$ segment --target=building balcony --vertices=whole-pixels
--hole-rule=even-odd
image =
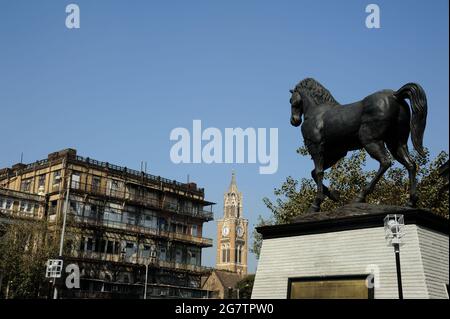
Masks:
[[[105,162],[98,161],[87,157],[77,156],[73,159],[80,163],[86,163],[91,166],[95,166],[102,169],[106,169],[120,173],[121,175],[125,174],[137,180],[142,180],[142,179],[155,185],[159,185],[161,184],[178,189],[202,195],[204,194],[204,188],[198,188],[195,184],[191,183],[182,183],[175,180],[171,180],[164,178],[160,176],[156,176],[142,171],[139,171],[116,165]]]
[[[151,267],[160,268],[164,268],[170,270],[174,270],[191,272],[199,274],[211,272],[211,268],[205,266],[182,263],[177,262],[173,261],[169,261],[161,260],[155,257],[139,257],[134,254],[130,256],[125,256],[121,254],[112,254],[96,252],[87,252],[73,251],[70,255],[70,259],[77,259],[90,260],[96,262],[106,262],[123,263],[138,266],[144,266],[147,264]]]
[[[11,218],[30,219],[34,220],[38,220],[42,218],[42,214],[38,212],[34,211],[22,211],[18,209],[10,209],[0,208],[0,215],[6,217]]]
[[[198,245],[204,247],[212,247],[213,243],[212,239],[203,237],[162,230],[155,228],[146,227],[137,225],[133,225],[121,222],[106,220],[98,220],[93,218],[71,214],[71,215],[76,223],[88,226],[109,228],[113,230],[121,230],[125,232],[135,233],[164,238],[170,240],[180,241]]]
[[[72,181],[70,188],[73,193],[78,193],[89,194],[95,196],[110,198],[116,200],[123,201],[131,205],[137,205],[147,207],[152,209],[161,210],[183,215],[199,218],[208,221],[213,220],[213,212],[201,209],[195,209],[187,207],[183,207],[155,198],[154,193],[147,192],[137,193],[139,192],[131,191],[127,187],[122,187],[118,189],[114,189],[91,184],[76,182]]]
[[[87,278],[81,278],[81,289],[61,290],[61,298],[66,299],[143,299],[144,283],[127,284],[116,282],[112,282]],[[182,298],[197,299],[204,299],[208,297],[208,291],[197,288],[159,284],[147,284],[147,299],[178,299]],[[87,289],[91,283],[92,288],[91,290]]]

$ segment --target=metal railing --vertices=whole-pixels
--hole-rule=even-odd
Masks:
[[[169,261],[161,260],[155,257],[138,257],[134,255],[130,256],[124,256],[120,254],[114,254],[95,252],[85,252],[75,251],[71,253],[71,257],[76,258],[86,259],[90,259],[98,261],[105,261],[127,263],[145,266],[147,264],[157,267],[180,270],[196,272],[207,272],[211,271],[211,268],[205,266],[188,264],[184,263],[180,263],[173,261]]]
[[[2,215],[6,215],[12,217],[22,218],[33,219],[40,219],[42,216],[43,215],[38,212],[32,211],[33,212],[22,211],[18,209],[12,209],[0,208],[0,214]]]
[[[109,197],[130,202],[132,204],[138,204],[156,209],[160,209],[175,213],[209,220],[213,220],[213,212],[200,209],[196,209],[180,206],[169,202],[154,198],[150,192],[140,191],[142,192],[135,191],[131,191],[124,185],[117,189],[90,184],[72,181],[70,190],[88,193],[95,195]]]
[[[78,161],[87,163],[91,165],[97,166],[102,168],[106,168],[120,172],[125,173],[132,175],[136,177],[143,177],[148,180],[158,183],[162,182],[163,183],[169,185],[174,185],[179,188],[184,189],[188,191],[193,191],[198,192],[204,194],[204,188],[192,187],[191,185],[179,182],[175,180],[171,180],[158,176],[146,173],[142,171],[139,171],[125,167],[120,166],[92,159],[88,157],[76,156],[76,160]]]
[[[146,172],[130,169],[129,168],[100,161],[87,157],[76,156],[71,159],[73,160],[102,168],[105,168],[116,171],[121,173],[125,173],[135,177],[142,178],[142,177],[149,181],[159,184],[160,183],[166,184],[168,186],[174,186],[180,189],[201,194],[204,194],[204,188],[200,188],[195,186],[191,184],[182,183],[177,181],[146,173]],[[47,165],[51,162],[49,159],[42,159],[25,165],[20,169],[25,171],[38,168]]]
[[[96,219],[91,217],[81,216],[75,215],[71,209],[71,213],[74,217],[74,221],[78,223],[82,223],[93,226],[100,227],[104,227],[123,230],[129,232],[135,232],[137,233],[164,237],[168,239],[183,241],[209,246],[213,246],[213,239],[207,238],[191,235],[163,230],[156,228],[147,227],[139,225],[134,225],[126,223],[116,221],[112,221],[103,219]]]

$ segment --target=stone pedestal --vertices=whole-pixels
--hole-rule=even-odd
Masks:
[[[385,239],[384,218],[387,214],[403,214],[405,222],[405,232],[400,249],[403,293],[404,298],[448,298],[449,270],[449,223],[447,219],[437,216],[426,210],[384,205],[352,204],[333,211],[308,214],[297,218],[290,224],[260,227],[256,230],[263,235],[263,242],[252,294],[252,298],[288,298],[292,297],[315,298],[326,296],[330,298],[398,298],[397,276],[394,249]]]

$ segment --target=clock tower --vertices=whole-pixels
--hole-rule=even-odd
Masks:
[[[238,191],[235,174],[233,170],[230,186],[224,196],[224,215],[222,219],[218,220],[217,237],[217,242],[216,269],[228,270],[243,275],[247,274],[248,231],[248,221],[243,218],[243,212],[242,193]]]

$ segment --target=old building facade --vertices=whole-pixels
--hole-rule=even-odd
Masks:
[[[212,204],[204,199],[204,190],[192,183],[181,183],[127,168],[78,156],[75,149],[68,149],[49,154],[47,159],[28,164],[19,164],[0,170],[0,217],[25,217],[45,220],[56,238],[60,238],[63,215],[67,213],[67,226],[64,235],[65,248],[62,257],[66,263],[75,263],[79,266],[81,275],[81,289],[61,290],[61,297],[97,297],[102,298],[126,297],[139,298],[143,296],[146,269],[148,265],[147,298],[204,298],[206,293],[201,288],[201,276],[211,271],[202,265],[202,248],[212,247],[212,239],[202,237],[204,223],[213,219]]]

